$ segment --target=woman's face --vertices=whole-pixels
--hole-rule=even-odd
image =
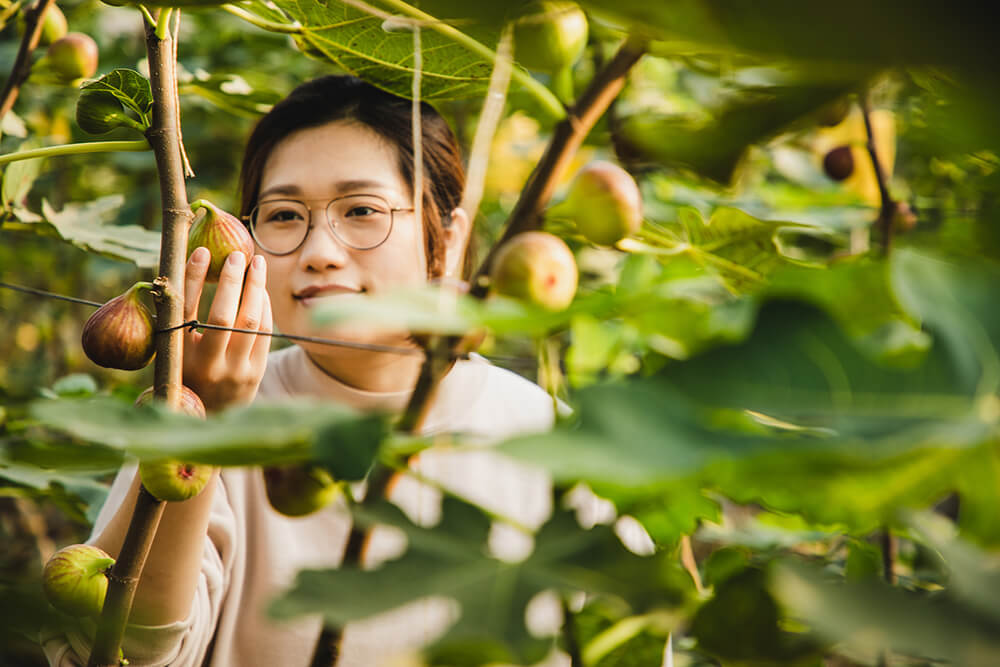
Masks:
[[[267,284],[276,326],[282,333],[305,335],[326,335],[364,342],[399,342],[401,335],[378,335],[364,327],[345,325],[320,331],[311,321],[311,315],[317,305],[329,300],[351,295],[374,294],[394,286],[419,284],[427,282],[427,266],[422,225],[414,213],[410,186],[398,172],[396,148],[365,126],[347,121],[338,121],[297,131],[280,142],[268,157],[263,171],[258,202],[279,198],[299,200],[307,204],[311,215],[311,228],[303,245],[290,254],[280,256],[264,253],[268,261]],[[346,245],[334,235],[325,217],[325,207],[330,200],[347,195],[380,195],[392,208],[408,209],[394,212],[391,233],[381,245],[373,249],[357,250]],[[329,354],[334,348],[306,345],[315,354]]]

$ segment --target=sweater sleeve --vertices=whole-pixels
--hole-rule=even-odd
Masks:
[[[122,647],[123,653],[133,667],[199,667],[208,651],[232,571],[235,520],[221,479],[213,502],[199,577],[191,610],[186,619],[171,624],[158,626],[127,625]],[[56,667],[81,667],[86,664],[94,636],[95,623],[86,619],[70,629],[42,629],[40,643],[50,665]],[[113,483],[88,541],[92,543],[108,523],[125,498],[137,471],[137,463],[124,465]]]

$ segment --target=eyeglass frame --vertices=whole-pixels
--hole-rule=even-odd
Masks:
[[[384,244],[391,235],[394,228],[394,215],[396,211],[411,212],[417,210],[413,207],[393,207],[387,199],[381,195],[365,193],[352,193],[327,200],[323,209],[327,224],[335,238],[344,245],[354,250],[362,251],[373,250]],[[333,203],[351,197],[371,197],[380,199],[387,205],[390,216],[390,225],[385,237],[378,244],[364,248],[357,247],[349,243],[339,235],[336,228],[329,215],[329,208]],[[305,244],[312,230],[315,226],[312,221],[313,208],[309,207],[306,202],[317,201],[322,201],[323,198],[300,199],[279,197],[273,199],[265,200],[264,203],[276,201],[288,201],[302,204],[309,213],[309,224],[301,241],[291,250],[284,252],[276,252],[267,248],[258,240],[254,231],[255,227],[253,220],[254,214],[259,208],[261,203],[258,199],[249,215],[241,216],[241,220],[246,223],[252,237],[259,247],[269,254],[276,256],[285,256],[295,253]]]

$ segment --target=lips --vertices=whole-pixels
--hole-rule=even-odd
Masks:
[[[327,284],[325,285],[312,285],[297,291],[293,293],[293,298],[301,303],[307,305],[318,299],[334,296],[348,294],[361,294],[364,290],[343,285],[337,284]]]

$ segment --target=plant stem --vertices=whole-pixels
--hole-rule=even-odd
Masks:
[[[860,97],[862,112],[867,138],[866,147],[872,163],[880,195],[881,202],[879,214],[876,223],[876,228],[880,231],[883,256],[889,254],[892,237],[892,220],[896,205],[889,193],[885,174],[878,156],[871,119],[871,106],[868,92],[866,90]]]
[[[41,35],[45,14],[50,6],[55,4],[55,0],[41,0],[25,14],[25,31],[21,41],[15,61],[2,93],[0,93],[0,122],[4,118],[7,112],[11,110],[19,94],[20,88],[29,76],[31,67],[31,55],[37,46]]]
[[[230,4],[222,4],[219,8],[257,27],[267,31],[288,34],[300,34],[304,32],[304,28],[296,23],[290,24],[278,23],[264,19],[236,5]]]
[[[583,659],[577,635],[575,623],[575,615],[570,608],[567,600],[564,595],[561,599],[563,616],[564,634],[567,653],[569,654],[571,667],[585,667],[585,663]]]
[[[138,151],[150,150],[150,143],[145,140],[120,140],[118,141],[107,141],[66,144],[16,152],[0,155],[0,165],[22,160],[70,155],[111,152]]]
[[[181,325],[183,313],[183,282],[187,229],[193,214],[188,207],[180,145],[173,42],[176,37],[166,30],[162,40],[157,26],[144,21],[146,44],[153,99],[153,122],[146,135],[156,159],[160,184],[163,220],[159,276],[155,279],[157,322],[162,329]],[[88,667],[118,666],[119,650],[140,576],[154,538],[165,505],[141,487],[118,560],[111,573],[108,593],[99,623]],[[181,394],[183,342],[182,331],[178,329],[156,336],[155,394],[175,410],[179,405]],[[159,12],[159,26],[167,22],[163,12]]]

